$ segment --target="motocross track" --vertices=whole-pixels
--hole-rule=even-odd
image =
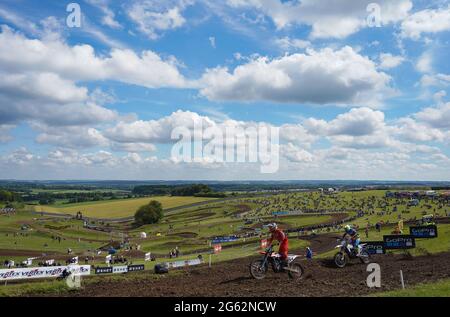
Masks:
[[[316,260],[310,261],[300,260],[305,269],[305,274],[303,279],[299,281],[291,281],[285,273],[274,274],[270,269],[268,274],[264,280],[256,280],[250,277],[248,266],[251,260],[258,257],[246,258],[215,264],[210,269],[206,266],[186,268],[184,274],[172,276],[163,275],[158,279],[152,278],[149,272],[136,274],[134,280],[103,280],[99,283],[85,285],[84,289],[78,292],[71,292],[69,296],[134,296],[138,297],[183,296],[256,296],[285,296],[292,297],[315,296],[349,296],[369,295],[379,291],[386,291],[400,288],[399,270],[403,270],[406,288],[418,283],[429,282],[450,277],[450,252],[433,255],[416,257],[406,255],[379,255],[372,258],[372,262],[378,263],[381,267],[381,288],[377,290],[368,288],[366,284],[367,273],[365,265],[360,264],[358,260],[353,260],[343,269],[335,268],[332,260]]]

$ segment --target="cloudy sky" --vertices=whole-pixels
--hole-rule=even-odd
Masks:
[[[81,27],[70,28],[67,24],[67,1],[1,0],[0,8],[0,179],[199,179],[222,180],[301,179],[450,180],[450,1],[378,0],[373,10],[367,0],[225,0],[133,0],[129,1],[91,0],[78,1],[81,12]],[[222,163],[205,160],[192,163],[182,162],[172,157],[172,129],[179,127],[190,129],[196,121],[208,127],[252,127],[262,123],[280,129],[280,168],[276,174],[262,174],[257,163]]]

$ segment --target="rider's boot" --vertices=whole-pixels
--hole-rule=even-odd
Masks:
[[[281,268],[284,269],[288,267],[288,263],[287,259],[283,259],[282,261],[281,259]]]

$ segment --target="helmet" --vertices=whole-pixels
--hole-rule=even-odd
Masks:
[[[351,229],[350,225],[346,225],[344,228],[346,232],[347,231],[351,230]]]
[[[268,230],[272,230],[277,229],[277,224],[275,223],[270,223],[266,226],[270,229]]]

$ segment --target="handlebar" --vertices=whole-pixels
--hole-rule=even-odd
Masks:
[[[267,253],[272,251],[273,250],[273,246],[271,245],[265,249],[266,254]]]

